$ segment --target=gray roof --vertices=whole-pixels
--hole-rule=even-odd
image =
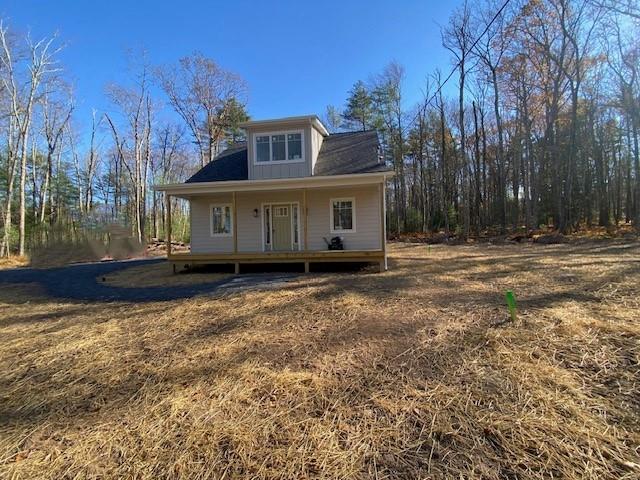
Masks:
[[[324,138],[314,169],[313,174],[319,176],[353,174],[388,171],[389,169],[379,158],[378,148],[379,144],[376,131],[361,131],[332,134]],[[242,142],[235,145],[226,150],[187,180],[186,183],[244,180],[248,180],[247,149],[246,143]]]
[[[384,171],[389,169],[384,164],[380,162],[378,149],[379,143],[376,130],[333,134],[324,139],[313,171],[313,175],[337,175],[363,173],[374,171]]]
[[[247,150],[246,142],[241,142],[227,149],[189,178],[185,183],[192,183],[218,181],[248,180]]]

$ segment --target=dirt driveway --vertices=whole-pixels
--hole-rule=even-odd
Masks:
[[[189,297],[222,289],[237,289],[277,284],[293,277],[295,275],[279,274],[268,274],[232,276],[207,281],[205,275],[201,275],[202,279],[181,285],[135,287],[133,283],[131,286],[116,285],[102,280],[121,270],[167,263],[162,259],[150,259],[77,264],[61,267],[42,269],[23,268],[0,270],[0,284],[38,284],[44,292],[52,297],[60,299],[101,302],[106,301],[136,302],[169,301]]]

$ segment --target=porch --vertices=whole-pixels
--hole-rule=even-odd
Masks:
[[[386,243],[384,210],[385,198],[384,182],[378,177],[363,178],[325,179],[285,179],[244,182],[236,185],[226,182],[214,186],[186,185],[163,188],[165,195],[167,240],[171,239],[171,196],[177,196],[190,202],[190,252],[172,252],[170,241],[167,242],[167,258],[174,268],[206,264],[234,265],[236,273],[242,264],[296,263],[304,266],[306,272],[312,264],[340,262],[345,263],[375,263],[382,271],[386,269]],[[340,236],[343,250],[328,250],[329,239]]]
[[[294,251],[242,253],[209,253],[205,254],[191,253],[168,253],[167,258],[172,265],[175,272],[179,266],[189,266],[207,264],[234,265],[235,273],[239,273],[241,264],[293,263],[304,264],[304,270],[308,273],[310,269],[310,264],[316,263],[335,262],[364,263],[374,263],[378,265],[381,271],[385,271],[385,250],[324,250],[322,251]]]

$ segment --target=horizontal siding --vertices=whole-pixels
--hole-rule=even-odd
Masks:
[[[238,252],[259,252],[263,251],[262,242],[262,204],[269,203],[280,203],[299,202],[302,209],[303,192],[297,191],[283,191],[285,192],[262,193],[238,193],[236,198],[238,214]],[[303,219],[301,217],[300,224],[301,241],[302,241],[304,229]],[[260,212],[258,218],[253,218],[253,210],[257,208]]]
[[[309,190],[307,195],[308,201],[308,246],[310,250],[318,250],[327,249],[323,237],[330,238],[334,236],[342,236],[346,249],[350,250],[359,249],[377,249],[381,248],[380,196],[377,184],[376,186],[361,187],[346,189]],[[356,229],[355,233],[348,233],[332,234],[330,226],[330,198],[355,197],[356,209],[355,207]]]
[[[380,201],[378,185],[348,189],[307,189],[308,227],[308,250],[327,250],[323,237],[329,238],[336,235],[330,232],[330,199],[340,197],[356,197],[356,232],[339,234],[344,240],[345,248],[349,250],[368,249],[379,249],[381,237]],[[262,205],[266,203],[281,203],[300,202],[300,241],[304,249],[304,232],[303,191],[283,191],[282,192],[236,193],[238,252],[262,252]],[[232,203],[232,194],[192,198],[191,203],[191,252],[196,253],[233,253],[233,237],[211,237],[210,232],[209,208],[212,203]],[[254,208],[260,212],[257,218],[253,216]]]
[[[232,194],[220,194],[220,195],[192,198],[190,204],[191,222],[191,253],[233,253],[233,237],[211,237],[210,205],[214,203],[232,203]]]

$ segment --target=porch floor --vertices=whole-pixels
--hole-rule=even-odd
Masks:
[[[193,253],[170,253],[166,259],[175,266],[181,264],[235,264],[237,273],[240,264],[255,263],[305,263],[305,271],[308,271],[310,263],[332,262],[362,262],[379,263],[381,271],[385,269],[385,250],[323,250],[321,251],[295,251],[261,252],[225,253],[207,253],[203,254]]]

